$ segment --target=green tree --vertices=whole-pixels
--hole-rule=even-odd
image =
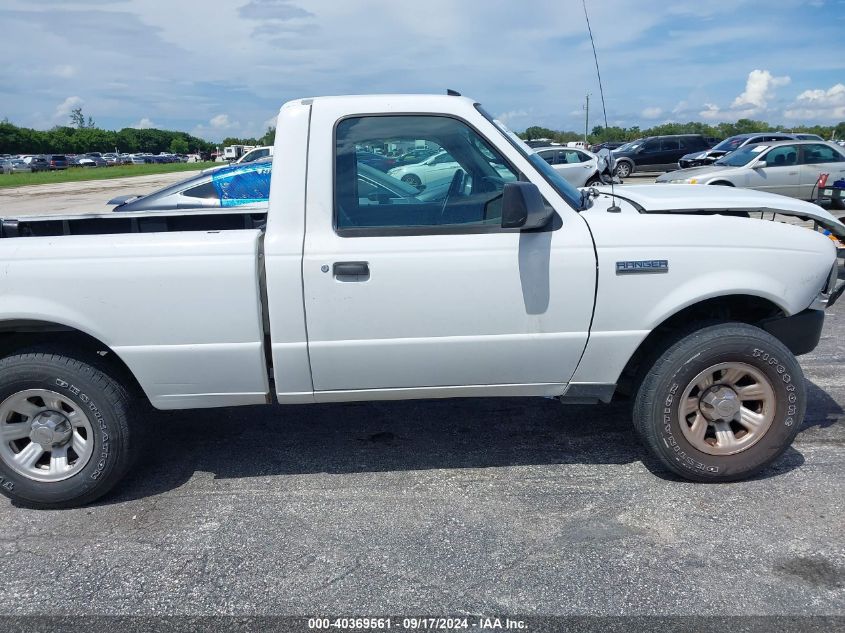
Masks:
[[[69,117],[71,125],[76,128],[85,128],[85,118],[82,112],[82,107],[76,107],[78,108],[73,108]]]
[[[176,154],[185,154],[190,151],[190,147],[188,142],[184,138],[178,137],[172,138],[169,148],[170,152]]]
[[[258,141],[259,145],[266,146],[273,145],[275,140],[275,134],[276,130],[274,126],[269,126],[264,134]]]

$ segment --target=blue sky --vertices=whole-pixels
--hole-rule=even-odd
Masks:
[[[80,106],[103,127],[157,127],[189,131],[215,141],[227,136],[260,135],[285,100],[306,96],[378,92],[443,92],[448,86],[474,97],[517,131],[533,124],[560,129],[582,130],[584,94],[592,93],[590,126],[600,123],[599,90],[580,0],[497,1],[493,0],[53,0],[3,0],[0,16],[7,62],[0,69],[0,115],[18,124],[42,128],[65,122],[72,107]],[[787,124],[834,123],[845,119],[845,0],[587,0],[601,66],[610,124],[647,126],[664,121],[718,121],[749,117]]]

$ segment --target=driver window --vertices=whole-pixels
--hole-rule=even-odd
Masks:
[[[344,119],[337,124],[335,142],[335,222],[339,235],[348,229],[360,233],[361,229],[490,225],[497,226],[501,223],[501,198],[505,183],[517,181],[518,173],[496,149],[467,125],[448,116],[370,116]],[[417,155],[421,159],[407,163]]]

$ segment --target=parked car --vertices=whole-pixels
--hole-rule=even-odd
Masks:
[[[713,165],[682,170],[662,175],[657,179],[657,183],[719,185],[746,188],[807,200],[813,197],[820,173],[828,173],[830,182],[845,178],[845,151],[836,144],[827,142],[790,140],[745,146],[717,160]]]
[[[411,150],[400,155],[396,159],[396,165],[399,166],[418,163],[436,154],[439,150],[427,148],[420,148]]]
[[[271,158],[267,157],[244,165],[233,164],[223,167],[206,170],[183,181],[143,196],[133,195],[123,195],[112,199],[107,203],[114,206],[114,212],[167,211],[190,209],[203,210],[236,206],[243,210],[265,211],[269,199]],[[443,195],[448,183],[443,183],[438,187],[427,188],[423,191],[362,162],[357,166],[359,204],[376,204],[389,200],[395,202],[402,199],[406,204],[424,203]],[[246,186],[250,197],[245,201],[226,197],[235,177],[240,180],[234,188],[242,191]]]
[[[389,175],[415,187],[434,185],[451,180],[456,170],[460,168],[459,164],[447,151],[441,151],[421,162],[395,167],[386,171]]]
[[[673,135],[648,137],[636,140],[612,151],[616,162],[616,175],[623,179],[636,171],[667,171],[677,168],[678,160],[687,153],[698,151],[703,151],[709,147],[704,137],[697,134]]]
[[[525,145],[531,148],[543,147],[552,146],[561,146],[561,143],[555,142],[550,139],[546,138],[540,139],[535,139],[523,141]]]
[[[243,164],[256,161],[273,156],[274,146],[263,146],[261,147],[257,147],[243,154],[234,164]]]
[[[104,159],[100,153],[93,152],[91,153],[87,153],[79,158],[79,164],[84,167],[106,167],[110,164]]]
[[[8,158],[0,160],[0,173],[7,174],[25,172],[31,171],[29,165],[23,161],[19,159]]]
[[[567,147],[546,147],[544,148],[535,148],[536,153],[538,154],[567,180],[574,187],[594,186],[604,183],[601,177],[600,160],[598,156],[586,150]]]
[[[367,164],[381,171],[386,172],[395,166],[396,162],[394,159],[372,152],[357,150],[356,153],[356,158],[358,162]]]
[[[43,157],[48,163],[48,169],[52,171],[57,170],[64,170],[68,168],[68,163],[66,155],[56,154],[48,154]]]
[[[226,206],[236,206],[242,209],[266,210],[269,194],[271,159],[266,158],[243,165],[233,164],[204,172],[146,195],[124,195],[111,199],[107,204],[116,206],[112,210],[122,212],[220,208]],[[248,198],[233,195],[235,190],[241,193],[248,192]]]
[[[626,143],[623,142],[610,141],[612,142],[605,142],[593,145],[590,147],[590,151],[596,155],[601,149],[613,150],[617,149]]]
[[[0,265],[3,275],[0,327],[6,334],[0,358],[0,492],[24,507],[63,508],[91,503],[106,494],[128,473],[146,439],[152,451],[169,437],[150,431],[149,410],[262,405],[442,398],[543,397],[584,404],[630,398],[633,424],[659,469],[702,483],[732,482],[762,473],[786,451],[802,427],[806,408],[812,406],[797,356],[814,350],[821,336],[825,308],[834,304],[842,289],[834,243],[818,231],[741,215],[762,208],[814,220],[838,237],[845,237],[845,226],[815,204],[764,193],[720,187],[687,188],[656,185],[578,190],[470,99],[452,96],[359,96],[289,101],[278,114],[277,129],[284,141],[273,165],[274,193],[264,214],[235,208],[195,213],[116,214],[16,218],[5,212],[0,225]],[[401,138],[435,142],[460,165],[439,198],[420,203],[389,195],[359,196],[360,169],[354,146]],[[236,178],[257,168],[239,166],[212,185],[226,201],[251,200],[257,182]],[[207,439],[200,427],[180,446],[187,460]],[[515,426],[524,407],[512,407]]]
[[[796,136],[788,133],[772,132],[752,133],[741,134],[730,137],[708,149],[684,155],[678,160],[678,166],[682,169],[712,164],[721,157],[747,145],[784,140],[796,139]]]
[[[30,168],[30,172],[49,171],[50,169],[50,164],[48,160],[43,156],[28,156],[23,160]]]
[[[815,134],[799,133],[795,133],[795,138],[802,140],[810,140],[825,141],[821,136]]]

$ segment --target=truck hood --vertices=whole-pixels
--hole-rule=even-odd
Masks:
[[[622,187],[616,187],[614,192],[607,186],[599,187],[600,192],[607,195],[615,192],[615,196],[631,203],[642,212],[651,213],[692,213],[700,211],[722,211],[771,212],[815,221],[840,239],[845,239],[845,225],[824,209],[812,203],[780,195],[738,188],[718,186],[653,184],[655,185],[630,185]]]

